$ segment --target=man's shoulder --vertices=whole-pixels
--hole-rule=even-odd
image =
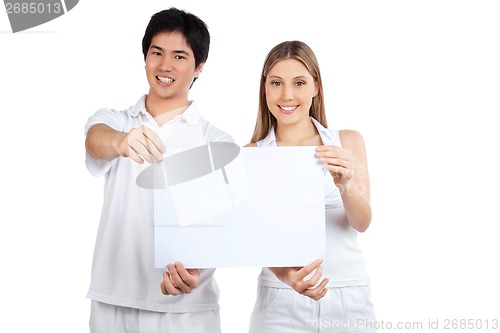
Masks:
[[[144,100],[144,96],[139,99],[139,101],[135,104],[126,108],[114,108],[104,107],[99,109],[91,116],[89,118],[85,126],[87,132],[91,126],[99,123],[103,123],[116,130],[124,131],[127,127],[126,123],[127,124],[133,124],[132,119],[137,118],[138,114],[144,109],[145,111]]]
[[[146,95],[142,95],[136,103],[128,106],[123,107],[117,107],[113,108],[109,107],[103,107],[98,110],[98,112],[106,112],[113,113],[117,115],[128,116],[137,116],[140,112],[144,112],[146,110],[145,107],[145,99]]]

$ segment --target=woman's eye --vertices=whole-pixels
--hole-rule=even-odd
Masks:
[[[270,83],[272,84],[271,85],[275,86],[279,86],[282,84],[279,82],[275,81]]]
[[[300,81],[296,82],[297,87],[298,86],[302,86],[305,85],[305,82],[301,81]]]

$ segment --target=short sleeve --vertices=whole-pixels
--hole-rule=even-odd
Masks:
[[[108,109],[100,109],[90,117],[85,125],[84,132],[85,137],[89,129],[94,125],[102,123],[118,131],[123,130],[123,120],[121,116],[119,111]]]
[[[113,110],[109,109],[99,109],[95,114],[90,117],[85,125],[84,130],[84,135],[86,136],[89,130],[93,125],[100,124],[104,124],[118,131],[123,130],[123,121],[118,111]],[[96,159],[90,155],[86,151],[86,157],[85,161],[87,169],[92,175],[97,176],[101,176],[107,173],[110,169],[114,161],[104,161]]]

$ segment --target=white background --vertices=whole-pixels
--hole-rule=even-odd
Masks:
[[[198,101],[205,117],[232,134],[241,146],[249,141],[255,123],[260,70],[266,54],[276,43],[297,38],[311,45],[320,62],[326,95],[327,114],[330,128],[353,128],[363,133],[367,146],[372,187],[373,223],[360,239],[372,281],[372,294],[379,322],[422,322],[425,328],[429,319],[500,319],[500,294],[498,264],[500,162],[497,145],[500,141],[497,116],[500,110],[500,2],[496,1],[255,1],[111,1],[83,0],[65,16],[23,33],[11,34],[6,13],[0,13],[0,84],[1,204],[0,261],[2,266],[0,293],[2,332],[88,332],[89,301],[85,297],[89,282],[91,261],[102,201],[103,179],[90,177],[84,166],[83,126],[89,116],[100,107],[127,108],[148,90],[140,41],[151,14],[173,5],[192,11],[208,24],[212,37],[210,55],[202,76],[192,89],[191,97]],[[255,294],[258,268],[217,270],[217,276],[221,290],[222,323],[224,332],[246,332]]]

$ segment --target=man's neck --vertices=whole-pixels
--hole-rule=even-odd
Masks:
[[[177,116],[185,111],[189,105],[187,98],[167,99],[159,98],[151,94],[146,97],[145,105],[148,112],[155,120],[158,124],[160,126],[171,120]]]
[[[187,96],[181,96],[173,98],[162,98],[153,94],[148,94],[145,102],[146,110],[154,117],[160,116],[165,113],[182,108],[188,107],[189,103]]]

